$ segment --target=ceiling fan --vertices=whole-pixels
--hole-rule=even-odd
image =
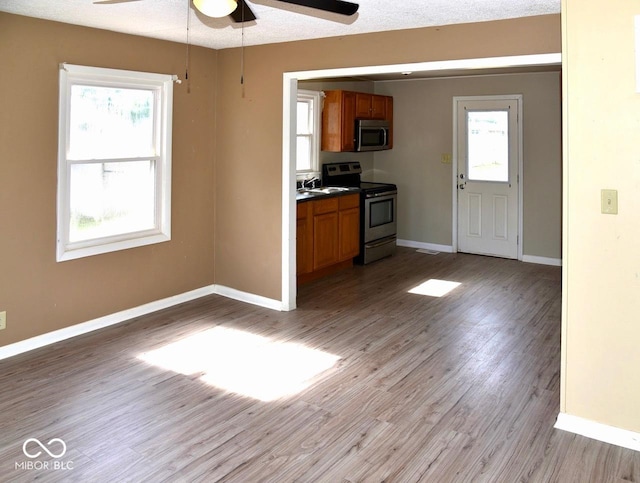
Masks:
[[[207,16],[216,17],[223,17],[229,15],[236,22],[245,22],[255,20],[256,16],[247,4],[246,0],[193,0],[193,3],[198,10]],[[343,0],[275,0],[280,2],[304,6],[315,9],[347,16],[355,15],[360,5],[358,4]],[[133,2],[138,0],[95,0],[93,4],[109,4]]]
[[[358,4],[342,0],[276,0],[285,3],[303,6],[332,13],[348,16],[354,15],[359,8]],[[229,14],[235,22],[251,21],[256,19],[255,15],[248,6],[245,0],[238,0],[237,7]],[[196,0],[193,1],[195,5]],[[228,0],[232,2],[233,0]]]

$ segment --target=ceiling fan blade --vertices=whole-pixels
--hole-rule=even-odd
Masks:
[[[282,2],[304,6],[338,14],[350,16],[356,13],[359,7],[359,4],[341,0],[277,0]]]
[[[244,0],[238,0],[238,5],[236,9],[229,16],[236,22],[245,22],[249,21],[256,20],[256,16]]]
[[[110,4],[125,3],[139,1],[141,0],[97,0],[92,3],[94,4]]]

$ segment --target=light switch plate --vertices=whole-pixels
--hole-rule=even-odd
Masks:
[[[0,311],[0,330],[2,330],[6,328],[6,311],[2,311],[1,313]]]
[[[618,214],[618,195],[617,190],[605,189],[601,189],[601,213],[606,214]]]

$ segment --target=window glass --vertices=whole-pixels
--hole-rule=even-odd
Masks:
[[[77,242],[95,238],[115,236],[154,228],[155,208],[154,198],[155,184],[154,161],[76,164],[71,165],[70,200],[70,227],[69,242]]]
[[[312,107],[312,102],[306,98],[302,100],[298,100],[297,105],[297,134],[308,134],[312,133],[313,129],[312,123],[310,123],[311,119]]]
[[[467,175],[469,180],[478,181],[509,182],[509,168],[508,111],[467,111],[468,152],[468,166]]]
[[[379,226],[393,222],[393,200],[386,200],[384,201],[372,202],[370,205],[370,219],[369,223],[371,228]]]
[[[297,171],[310,171],[312,166],[311,165],[311,141],[310,137],[306,136],[298,136],[297,141]]]
[[[131,89],[78,85],[73,85],[71,89],[69,135],[69,158],[74,159],[102,159],[106,157],[137,156],[155,155],[154,136],[154,92],[149,90]]]
[[[303,176],[307,177],[318,174],[319,170],[320,130],[320,116],[321,112],[320,97],[321,93],[316,91],[298,90],[296,130],[297,135],[296,166],[297,172]]]

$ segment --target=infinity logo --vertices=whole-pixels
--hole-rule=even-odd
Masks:
[[[36,438],[29,438],[24,442],[23,447],[23,453],[29,458],[36,458],[42,454],[41,450],[34,454],[27,452],[27,445],[31,442],[35,443],[52,458],[58,459],[65,455],[67,448],[65,443],[62,439],[54,438],[48,441],[47,445],[49,446],[53,443],[60,443],[62,446],[62,451],[58,454],[53,453],[44,445]]]

